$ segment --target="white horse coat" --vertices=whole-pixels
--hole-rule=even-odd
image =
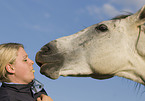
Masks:
[[[46,76],[52,78],[52,79],[56,79],[60,76],[85,76],[92,77],[98,79],[105,79],[110,78],[114,76],[118,76],[133,80],[134,81],[142,84],[145,85],[145,26],[143,25],[145,22],[145,6],[144,6],[136,13],[130,16],[120,19],[105,21],[99,23],[91,26],[75,34],[57,39],[43,46],[36,56],[36,61],[37,63],[41,68],[40,72]]]

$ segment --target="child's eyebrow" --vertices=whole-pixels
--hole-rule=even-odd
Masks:
[[[28,56],[29,55],[25,55],[24,58],[27,58]]]

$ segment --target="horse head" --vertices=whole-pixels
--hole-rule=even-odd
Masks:
[[[139,11],[132,15],[106,21],[104,21],[86,28],[72,35],[60,38],[52,41],[45,45],[37,52],[36,57],[36,63],[41,67],[40,72],[49,78],[56,79],[60,76],[91,77],[97,79],[105,79],[110,78],[114,76],[118,76],[126,78],[145,85],[145,25],[144,27],[145,19],[145,5]]]

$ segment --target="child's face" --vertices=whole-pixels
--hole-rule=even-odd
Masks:
[[[14,64],[13,65],[14,69],[15,67],[15,73],[14,74],[16,82],[22,84],[27,84],[31,82],[34,78],[34,74],[33,67],[34,62],[30,59],[29,59],[27,54],[24,49],[20,47],[18,51],[18,55]]]

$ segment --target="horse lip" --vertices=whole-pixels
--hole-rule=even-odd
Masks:
[[[40,69],[40,73],[46,76],[47,77],[52,78],[50,79],[55,79],[59,78],[60,74],[59,76],[59,67],[57,71],[55,68],[57,66],[52,66],[57,64],[55,63],[44,63],[41,67]]]
[[[40,69],[41,68],[46,65],[55,64],[60,63],[56,61],[55,62],[51,62],[41,63],[37,63],[40,65]]]
[[[64,59],[62,55],[60,54],[55,54],[47,55],[41,54],[41,51],[40,51],[38,52],[37,53],[35,59],[35,60],[38,65],[38,66],[42,67],[41,66],[46,63],[51,64],[59,63],[63,63]]]
[[[43,64],[41,62],[36,61],[37,64],[40,68]]]
[[[64,62],[64,58],[62,54],[50,54],[52,55],[48,54],[43,54],[42,51],[38,51],[40,52],[37,52],[35,59],[35,60],[37,64],[40,68],[40,72],[41,74],[46,76],[47,77],[48,77],[52,79],[56,79],[60,76],[59,73],[62,66]]]
[[[39,55],[40,57],[39,53],[41,52],[37,52],[35,58],[35,60],[38,66],[41,67],[43,64],[43,62],[39,60]]]
[[[41,68],[48,63],[44,63],[42,64],[41,64],[40,68]]]

